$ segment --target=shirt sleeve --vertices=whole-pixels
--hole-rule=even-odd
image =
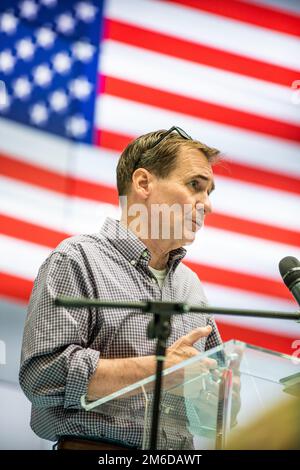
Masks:
[[[84,263],[66,253],[53,252],[41,267],[35,282],[30,301],[24,332],[19,379],[22,388],[25,394],[34,406],[47,408],[58,406],[79,409],[81,396],[86,394],[89,381],[97,366],[99,358],[99,352],[89,347],[89,338],[96,322],[95,313],[91,309],[81,308],[66,308],[55,305],[54,301],[57,295],[82,296],[91,297],[92,293],[88,281],[88,274],[85,270]]]

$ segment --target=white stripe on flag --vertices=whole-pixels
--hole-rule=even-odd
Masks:
[[[300,124],[300,115],[298,107],[292,101],[292,92],[290,88],[243,76],[239,74],[224,71],[150,51],[107,39],[103,44],[100,56],[99,66],[102,74],[121,79],[184,96],[209,102],[271,118],[296,124]]]
[[[102,225],[106,216],[119,217],[119,211],[117,207],[112,205],[75,197],[70,197],[28,184],[16,181],[12,179],[1,177],[0,204],[0,208],[3,214],[10,216],[52,229],[73,234],[97,232]]]
[[[275,32],[238,21],[186,7],[163,2],[159,2],[151,0],[132,0],[125,2],[117,0],[111,0],[106,3],[105,17],[131,24],[179,38],[210,46],[270,63],[300,70],[299,58],[300,40],[287,34]]]
[[[187,247],[188,252],[187,259],[195,262],[243,273],[256,275],[276,280],[280,282],[281,278],[278,269],[278,264],[281,259],[291,253],[296,257],[300,257],[300,248],[296,247],[255,238],[209,227],[204,227],[197,235],[196,240],[192,245]]]
[[[26,126],[12,122],[0,117],[0,152],[15,159],[36,165],[56,172],[60,174],[65,174],[69,168],[69,159],[73,157],[72,153],[75,147],[69,140],[38,130],[30,129]]]
[[[172,125],[177,125],[183,128],[195,138],[221,150],[227,157],[233,161],[279,172],[293,176],[300,176],[300,145],[285,140],[235,128],[231,126],[210,122],[206,120],[194,118],[187,115],[159,108],[112,96],[104,93],[97,101],[96,118],[96,128],[126,135],[137,136],[161,128],[169,129]]]
[[[3,235],[0,235],[0,271],[27,279],[32,280],[36,277],[39,268],[51,251],[50,248],[24,241]]]

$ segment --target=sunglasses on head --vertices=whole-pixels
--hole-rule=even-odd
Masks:
[[[158,139],[152,146],[148,147],[148,149],[151,149],[155,147],[170,134],[175,131],[183,138],[188,140],[192,140],[192,137],[187,134],[184,130],[179,127],[175,126],[172,126],[172,127],[161,135]]]
[[[175,131],[183,138],[187,140],[192,140],[192,137],[187,134],[184,130],[179,127],[175,126],[172,126],[170,129],[165,132],[159,137],[157,141],[156,141],[149,147],[146,149],[152,149],[155,147],[162,141],[170,134]],[[137,161],[135,165],[135,169],[138,168],[139,162],[140,164],[141,156]]]

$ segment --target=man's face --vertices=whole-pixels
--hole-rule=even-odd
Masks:
[[[151,195],[147,201],[148,211],[152,209],[151,216],[151,221],[152,231],[155,224],[156,232],[159,226],[160,238],[168,238],[174,240],[176,246],[182,246],[192,243],[198,230],[200,229],[203,222],[204,216],[212,211],[209,195],[214,188],[213,175],[212,169],[205,156],[198,149],[186,149],[183,147],[177,159],[177,165],[167,178],[162,179],[158,178],[153,178]],[[159,217],[155,211],[158,204],[161,208]]]

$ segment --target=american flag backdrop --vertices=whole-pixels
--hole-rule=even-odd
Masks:
[[[215,167],[216,190],[212,197],[214,212],[207,220],[195,243],[189,247],[185,262],[200,276],[211,305],[267,309],[296,310],[297,306],[281,280],[277,264],[283,256],[291,255],[300,258],[300,101],[297,89],[300,77],[300,2],[296,0],[108,0],[104,1],[38,0],[0,0],[0,115],[1,217],[0,295],[10,301],[26,304],[39,267],[52,249],[64,238],[74,234],[98,231],[107,215],[118,218],[119,213],[115,177],[115,169],[119,154],[130,140],[143,133],[177,125],[196,138],[223,151],[226,162]],[[217,321],[224,340],[234,338],[292,354],[294,341],[300,339],[300,324],[286,321],[217,316]]]

